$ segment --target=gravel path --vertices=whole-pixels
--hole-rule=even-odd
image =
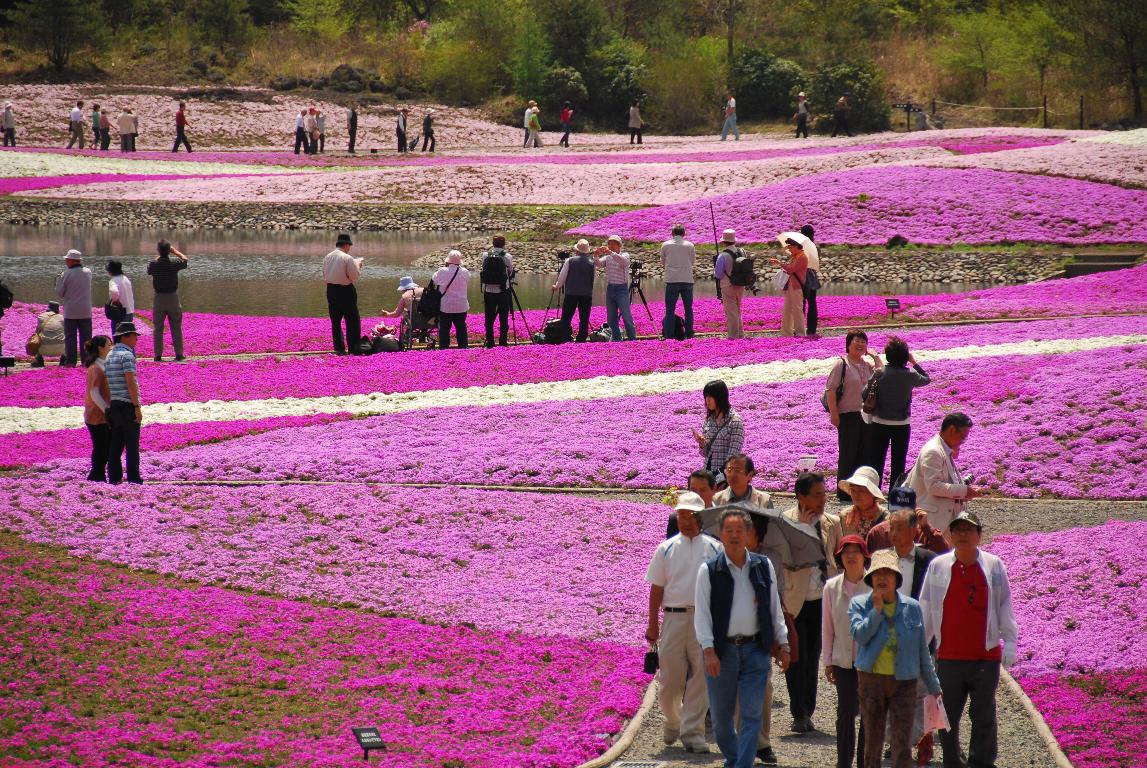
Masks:
[[[990,544],[991,534],[1049,531],[1100,525],[1109,520],[1147,520],[1147,502],[1034,501],[981,499],[974,502],[973,508],[985,523],[985,544]],[[776,678],[773,718],[773,745],[782,767],[791,768],[830,766],[835,763],[835,689],[824,680],[822,672],[814,721],[819,730],[816,734],[799,736],[789,732],[788,700],[783,678]],[[1003,768],[1054,768],[1055,762],[1017,697],[1002,682],[997,697],[999,732],[999,765]],[[644,720],[631,746],[613,765],[618,766],[627,761],[657,761],[666,766],[719,766],[722,762],[710,735],[711,754],[699,755],[686,753],[680,745],[666,747],[661,738],[663,716],[656,704]],[[965,745],[970,729],[966,714],[961,729]],[[940,765],[942,753],[938,744],[932,765]]]

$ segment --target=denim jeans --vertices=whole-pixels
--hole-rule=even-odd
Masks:
[[[685,331],[685,338],[693,338],[693,283],[672,282],[665,285],[665,313],[663,321],[663,337],[667,339],[673,338],[675,312],[677,299],[681,298],[683,308]]]
[[[726,645],[720,657],[719,677],[706,677],[715,739],[728,767],[751,768],[755,762],[758,736],[761,724],[764,696],[770,670],[770,657],[768,652],[755,643],[744,645]],[[735,728],[733,717],[739,702],[740,726]]]
[[[608,284],[606,292],[606,305],[607,321],[611,330],[613,342],[622,340],[618,316],[624,321],[626,337],[629,340],[635,340],[636,336],[635,327],[631,314],[629,289],[627,284]]]
[[[739,130],[737,126],[736,115],[732,114],[725,119],[721,133],[721,140],[725,141],[729,132],[733,133],[736,140],[739,140]]]

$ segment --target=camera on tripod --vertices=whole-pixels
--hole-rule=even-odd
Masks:
[[[571,252],[567,250],[562,250],[557,253],[556,256],[559,262],[563,262],[568,259],[572,256]]]
[[[631,278],[638,278],[643,277],[643,263],[635,260],[631,260],[629,269]]]

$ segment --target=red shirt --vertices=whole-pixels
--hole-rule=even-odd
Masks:
[[[177,110],[175,118],[175,123],[177,127],[181,127],[186,126],[186,120],[185,115],[182,109]]]
[[[567,107],[562,110],[560,117],[560,123],[568,123],[572,120],[573,110]]]
[[[937,652],[937,659],[960,661],[1002,661],[1002,651],[999,646],[990,651],[985,649],[989,604],[988,584],[986,577],[978,563],[966,566],[957,560],[953,563],[951,580],[945,596],[941,629],[941,642]]]

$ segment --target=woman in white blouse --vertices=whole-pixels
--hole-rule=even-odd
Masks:
[[[456,250],[450,250],[446,264],[433,275],[432,280],[442,294],[439,316],[439,333],[440,349],[449,348],[451,325],[455,329],[459,348],[468,348],[468,337],[466,323],[469,306],[467,294],[470,273],[462,264],[462,254]]]
[[[863,579],[869,560],[869,554],[864,540],[855,534],[842,537],[834,554],[836,562],[844,571],[828,580],[823,590],[821,660],[824,666],[826,679],[836,687],[838,699],[836,725],[837,768],[851,768],[855,758],[864,754],[864,735],[862,727],[858,741],[854,722],[859,715],[858,675],[855,668],[856,646],[850,630],[849,607],[852,598],[872,591]]]
[[[109,276],[108,300],[115,306],[121,307],[124,313],[116,318],[109,318],[111,325],[111,336],[115,334],[116,327],[119,322],[132,322],[135,308],[133,287],[129,279],[123,272],[122,262],[110,259],[105,270]]]

